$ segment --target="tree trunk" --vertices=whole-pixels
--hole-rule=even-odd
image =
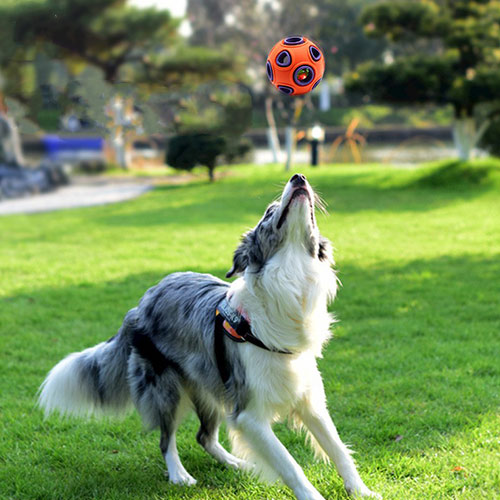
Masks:
[[[287,126],[285,129],[285,138],[286,158],[285,171],[290,171],[292,167],[293,159],[295,132],[295,126]]]
[[[265,101],[265,111],[266,117],[268,124],[267,134],[268,144],[272,153],[273,163],[279,163],[280,149],[279,136],[278,136],[276,124],[273,113],[272,108],[273,101],[271,97],[267,97]]]
[[[473,151],[479,142],[489,125],[490,121],[486,119],[477,129],[475,119],[472,117],[466,117],[464,118],[455,118],[453,126],[453,140],[460,160],[467,161],[471,158]]]
[[[213,166],[207,165],[207,166],[209,173],[209,178],[210,182],[214,182],[215,180],[214,171],[215,167]]]
[[[453,125],[453,140],[459,159],[463,161],[468,161],[470,157],[473,146],[473,141],[475,134],[475,122],[473,118],[468,117],[466,118],[456,118]]]
[[[285,134],[286,152],[287,154],[285,166],[285,171],[289,171],[291,169],[293,161],[293,155],[295,151],[296,141],[296,126],[304,105],[305,101],[303,98],[294,97],[293,103],[289,111],[289,124],[285,130]]]

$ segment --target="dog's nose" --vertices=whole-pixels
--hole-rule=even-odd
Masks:
[[[296,174],[291,177],[290,182],[291,182],[293,186],[300,186],[305,185],[306,181],[306,177],[304,175],[300,174]]]

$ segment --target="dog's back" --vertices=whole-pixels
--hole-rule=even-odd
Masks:
[[[160,424],[150,416],[159,414],[157,409],[150,406],[159,396],[154,393],[164,375],[172,370],[193,384],[207,384],[213,390],[217,385],[219,376],[213,350],[214,315],[216,306],[227,292],[228,284],[210,275],[186,272],[168,275],[158,284],[147,291],[137,307],[128,312],[118,333],[107,341],[79,353],[70,354],[52,369],[42,386],[39,402],[47,414],[57,410],[62,414],[87,415],[110,412],[118,413],[129,408],[130,396],[146,418],[146,423],[153,428]],[[144,408],[147,400],[149,407]]]
[[[149,289],[144,295],[137,308],[137,328],[141,333],[151,338],[162,352],[166,355],[172,356],[177,362],[181,362],[186,353],[194,353],[204,346],[210,351],[213,344],[213,328],[215,309],[227,292],[229,284],[210,275],[191,272],[172,273],[166,277],[157,285]]]
[[[164,398],[180,398],[186,389],[190,392],[189,396],[196,404],[206,406],[209,398],[215,401],[219,401],[218,406],[222,406],[226,397],[226,390],[219,373],[214,346],[214,327],[216,307],[228,291],[228,284],[210,275],[187,272],[170,274],[156,286],[147,291],[137,308],[137,324],[131,338],[132,351],[129,361],[129,378],[133,400],[147,425],[152,428],[161,427],[164,416],[156,403]],[[176,407],[171,401],[167,406]]]

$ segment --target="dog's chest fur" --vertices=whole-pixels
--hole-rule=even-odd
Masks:
[[[310,375],[316,372],[316,364],[314,356],[309,352],[294,356],[257,351],[253,346],[249,346],[248,352],[243,359],[247,369],[246,374],[248,386],[250,390],[251,398],[249,405],[264,418],[271,420],[278,420],[288,415],[293,408],[313,389],[312,384],[314,377]]]
[[[285,414],[306,394],[311,392],[316,365],[315,357],[320,355],[322,345],[330,336],[329,328],[333,318],[327,312],[327,299],[335,294],[336,280],[334,273],[316,259],[311,259],[307,254],[307,250],[301,246],[291,244],[285,246],[267,263],[263,272],[257,278],[247,274],[232,284],[230,293],[232,304],[245,310],[249,317],[253,333],[267,345],[276,349],[292,351],[292,355],[272,353],[252,346],[242,346],[242,359],[245,366],[247,379],[254,403],[267,417],[272,418]]]

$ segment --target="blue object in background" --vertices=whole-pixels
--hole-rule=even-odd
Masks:
[[[48,157],[52,161],[62,161],[77,162],[102,159],[104,154],[104,146],[105,142],[103,138],[99,137],[66,137],[62,138],[55,135],[47,135],[42,138],[43,144]]]

